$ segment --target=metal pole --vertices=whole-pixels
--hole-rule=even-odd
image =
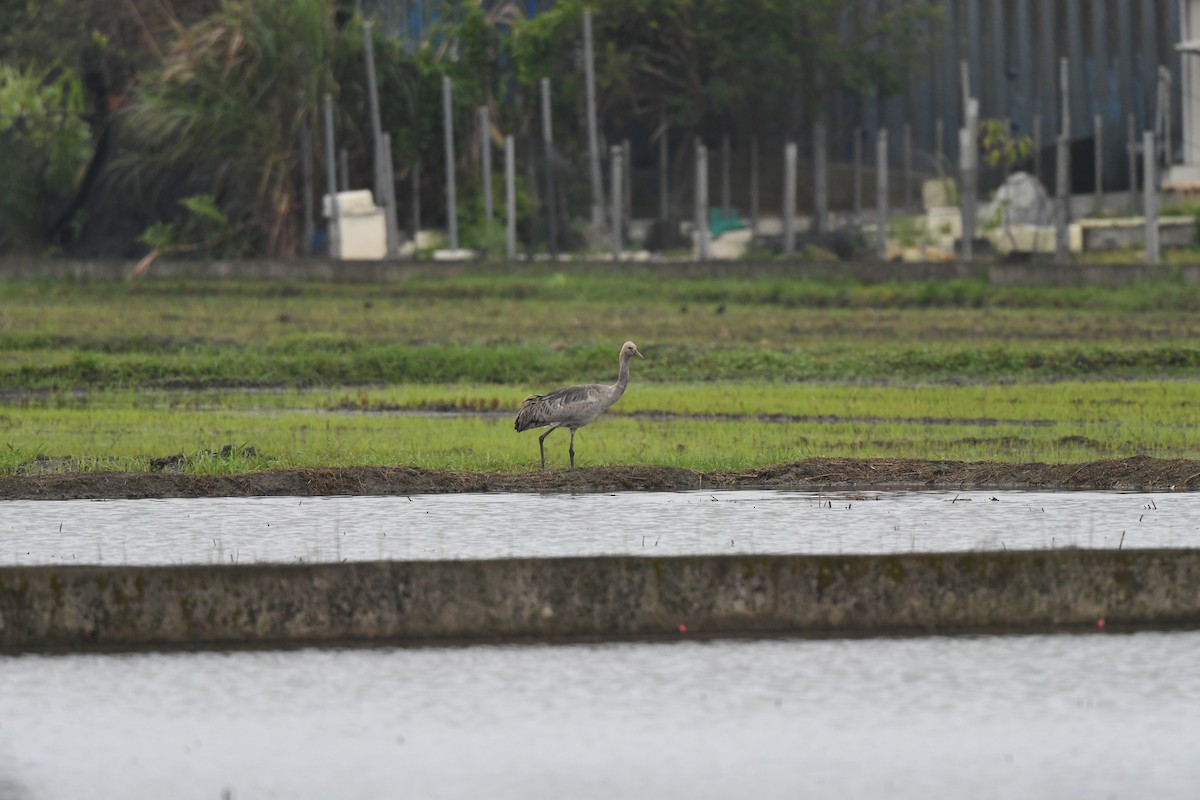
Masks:
[[[887,129],[881,127],[877,133],[876,162],[876,173],[877,183],[876,190],[877,212],[877,255],[882,260],[887,257],[888,207],[888,148]]]
[[[1134,213],[1138,211],[1137,157],[1136,136],[1136,122],[1134,113],[1130,112],[1127,116],[1127,148],[1129,171],[1129,185],[1130,211]]]
[[[856,218],[860,217],[862,212],[862,195],[863,151],[862,141],[863,133],[861,128],[855,127],[853,133],[853,207]]]
[[[935,162],[938,172],[940,173],[945,156],[944,141],[944,118],[938,117],[935,124]]]
[[[697,139],[695,147],[695,224],[697,240],[699,261],[707,261],[709,253],[708,240],[707,208],[708,204],[707,189],[707,152],[705,146]]]
[[[350,191],[349,173],[348,148],[341,148],[339,152],[339,158],[338,162],[339,170],[339,181],[338,185],[340,191]]]
[[[311,256],[313,252],[314,224],[313,215],[314,195],[312,145],[308,114],[305,111],[301,119],[299,135],[300,139],[300,156],[302,179],[303,224],[301,253],[305,256]]]
[[[334,129],[333,120],[333,107],[331,94],[327,93],[323,97],[324,113],[325,153],[327,188],[330,201],[329,226],[327,235],[328,253],[331,258],[339,258],[341,253],[340,241],[338,197],[336,177]]]
[[[760,190],[759,181],[759,160],[758,141],[757,137],[752,137],[750,144],[751,159],[750,168],[750,181],[751,229],[752,235],[757,236],[759,232],[759,194]]]
[[[1032,126],[1034,174],[1036,179],[1040,184],[1042,175],[1041,166],[1042,134],[1042,118],[1040,114],[1034,114],[1032,120]]]
[[[556,260],[558,255],[558,245],[556,211],[555,186],[553,163],[553,146],[551,120],[550,91],[550,82],[548,78],[541,78],[540,84],[542,107],[542,125],[545,159],[547,194],[547,204],[549,232],[548,240],[549,252],[552,258]]]
[[[515,180],[515,149],[513,135],[505,135],[505,180],[506,202],[506,254],[509,261],[514,261],[516,256],[516,203]]]
[[[794,256],[795,248],[796,179],[797,155],[797,145],[793,142],[789,142],[785,145],[784,158],[784,187],[783,210],[783,254],[789,259]]]
[[[904,210],[906,214],[911,213],[913,176],[913,144],[912,127],[910,123],[905,123],[904,128]]]
[[[491,244],[491,228],[494,215],[492,189],[490,131],[489,112],[487,106],[481,106],[478,111],[480,134],[481,173],[484,208],[484,239],[482,251],[486,257]]]
[[[412,225],[414,244],[421,227],[420,179],[420,163],[418,162],[413,165],[410,175],[411,185]]]
[[[592,202],[592,225],[594,233],[598,236],[604,225],[604,200],[601,173],[597,124],[592,19],[590,7],[583,10],[583,25],[588,144]]]
[[[612,258],[614,262],[620,262],[622,251],[622,226],[623,214],[622,205],[623,201],[622,180],[623,167],[622,162],[622,147],[615,146],[610,149],[610,156],[612,212],[611,216],[612,222],[611,240],[612,248]]]
[[[659,217],[662,222],[666,222],[670,218],[668,184],[668,174],[669,146],[665,121],[661,127],[661,131],[659,139]]]
[[[1094,117],[1094,174],[1095,192],[1094,196],[1093,213],[1097,213],[1102,210],[1103,202],[1104,165],[1103,130],[1103,117],[1097,113]]]
[[[1157,174],[1155,136],[1154,131],[1146,130],[1143,135],[1144,185],[1144,205],[1146,260],[1149,265],[1158,264],[1160,257],[1157,193]]]
[[[629,139],[624,139],[622,145],[622,149],[623,157],[622,161],[624,173],[623,176],[623,207],[624,221],[627,222],[631,221],[633,208],[632,199],[632,153],[631,144]]]
[[[443,99],[446,175],[447,208],[449,241],[451,250],[457,250],[459,246],[457,224],[457,214],[454,146],[451,81],[449,76],[443,76]]]
[[[1059,78],[1061,94],[1061,105],[1060,134],[1069,141],[1071,136],[1071,123],[1069,77],[1069,65],[1068,58],[1060,58]]]
[[[824,121],[816,121],[813,126],[813,183],[814,187],[815,227],[817,232],[824,233],[829,230],[828,178],[826,136],[826,129]]]
[[[730,192],[730,169],[731,147],[729,135],[725,133],[722,137],[721,188],[721,196],[722,216],[727,222],[731,217]]]

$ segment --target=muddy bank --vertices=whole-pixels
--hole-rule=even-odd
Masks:
[[[383,495],[502,492],[575,492],[716,490],[735,489],[790,489],[910,487],[936,489],[994,488],[1184,491],[1200,490],[1200,461],[1133,458],[1075,464],[1022,464],[894,459],[815,458],[746,471],[704,473],[667,467],[619,466],[525,472],[516,474],[452,472],[397,466],[281,470],[218,476],[162,472],[146,473],[103,472],[0,476],[0,500],[31,499],[126,499],[188,497]]]

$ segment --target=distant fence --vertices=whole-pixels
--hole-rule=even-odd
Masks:
[[[498,641],[608,640],[749,635],[834,635],[1200,626],[1200,550],[1068,550],[850,556],[703,556],[653,559],[620,557],[291,565],[121,567],[117,566],[0,567],[0,651],[60,648],[223,646],[278,646],[326,642],[400,643]]]

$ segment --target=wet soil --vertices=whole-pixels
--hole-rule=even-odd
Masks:
[[[524,472],[515,474],[451,472],[400,466],[302,469],[266,471],[235,475],[196,475],[174,472],[71,472],[0,477],[0,500],[29,499],[134,499],[175,497],[393,495],[441,493],[658,491],[756,489],[885,488],[966,489],[970,488],[1200,491],[1200,461],[1135,457],[1078,464],[1022,464],[894,459],[815,458],[746,471],[704,473],[670,467],[616,466]]]

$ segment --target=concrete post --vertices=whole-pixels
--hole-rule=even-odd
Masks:
[[[722,135],[721,150],[721,202],[723,219],[728,220],[731,216],[730,189],[730,168],[731,146],[728,134]]]
[[[373,46],[373,40],[369,23],[364,22],[362,28],[368,87],[368,97],[373,137],[375,178],[374,183],[376,203],[384,210],[388,254],[393,256],[399,251],[399,235],[396,222],[394,195],[394,175],[388,173],[386,164],[389,159],[385,154]]]
[[[487,106],[480,106],[479,111],[481,166],[482,187],[483,191],[485,228],[489,231],[494,214],[492,190],[492,179],[489,112]]]
[[[698,138],[695,147],[695,222],[698,250],[698,260],[702,262],[707,261],[709,257],[708,235],[709,235],[707,210],[708,206],[708,176],[707,149]]]
[[[1143,135],[1144,185],[1144,205],[1146,260],[1149,265],[1157,264],[1160,259],[1157,190],[1157,172],[1154,131],[1146,130]]]
[[[913,163],[913,136],[911,123],[905,123],[904,128],[904,212],[908,214],[912,213]]]
[[[585,8],[583,12],[583,35],[587,113],[588,147],[592,202],[592,226],[594,234],[598,237],[604,226],[604,202],[601,172],[597,124],[592,21],[591,8]]]
[[[330,199],[330,210],[327,239],[328,245],[328,253],[330,258],[339,258],[341,253],[340,240],[338,191],[336,177],[335,154],[336,150],[334,138],[333,107],[331,94],[325,93],[323,100],[324,113],[325,155],[327,189]]]
[[[826,128],[824,122],[818,121],[813,124],[813,162],[814,216],[815,230],[821,233],[827,232],[829,228],[828,177],[826,135]]]
[[[457,250],[459,246],[457,223],[457,214],[454,143],[452,105],[452,88],[449,76],[443,76],[443,114],[446,166],[446,180],[447,208],[449,243],[451,249]]]
[[[1130,211],[1135,213],[1138,211],[1137,152],[1136,123],[1135,115],[1131,112],[1127,116],[1126,124],[1127,134],[1127,151],[1129,170],[1129,187]]]
[[[338,167],[338,181],[339,191],[350,191],[349,170],[349,157],[347,148],[341,148],[339,152]]]
[[[760,190],[759,181],[759,154],[757,137],[752,137],[750,144],[750,185],[751,231],[753,236],[757,236],[759,232],[759,194]]]
[[[390,133],[384,132],[381,150],[382,165],[385,178],[383,186],[385,198],[384,208],[386,229],[388,233],[387,250],[389,257],[394,258],[399,257],[400,245],[400,238],[397,215],[397,206],[395,192],[395,173],[392,155],[392,149]]]
[[[516,202],[515,179],[515,149],[513,135],[505,135],[505,183],[506,205],[506,254],[508,261],[513,262],[516,257]]]
[[[1065,135],[1058,137],[1056,152],[1056,188],[1057,198],[1056,231],[1056,262],[1065,263],[1069,257],[1069,242],[1068,238],[1070,214],[1069,161],[1069,139]]]
[[[1040,114],[1034,114],[1032,120],[1032,140],[1034,167],[1034,176],[1040,184],[1042,180],[1041,160],[1042,142],[1042,118]]]
[[[797,155],[797,145],[793,142],[789,142],[785,145],[784,160],[784,192],[782,216],[783,248],[784,256],[790,259],[794,256],[795,246],[796,175]]]
[[[863,148],[862,144],[863,132],[861,128],[856,127],[853,131],[853,206],[856,219],[862,216],[862,174]]]
[[[1103,129],[1103,117],[1098,114],[1094,116],[1094,179],[1095,187],[1093,213],[1101,212],[1103,206],[1104,166]]]
[[[877,133],[876,154],[876,172],[877,184],[876,189],[877,211],[877,242],[876,246],[877,256],[882,260],[887,258],[888,206],[888,140],[886,128],[880,128]]]
[[[555,184],[553,161],[553,142],[551,120],[550,83],[549,78],[541,78],[540,83],[542,110],[542,127],[545,159],[548,223],[549,227],[548,248],[551,258],[557,260],[558,248],[556,209]]]
[[[610,193],[612,202],[611,230],[612,258],[614,262],[620,262],[622,253],[622,231],[623,211],[622,207],[624,194],[622,188],[623,167],[622,163],[623,157],[622,148],[618,146],[613,146],[610,151],[611,165]]]

